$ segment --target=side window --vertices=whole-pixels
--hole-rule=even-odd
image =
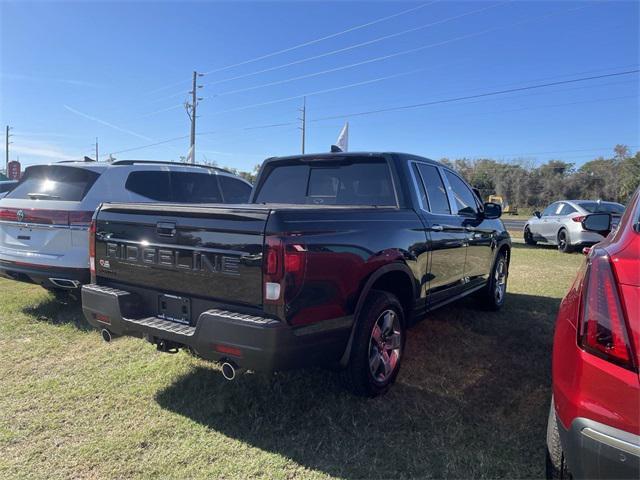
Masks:
[[[558,205],[557,203],[553,203],[546,208],[544,210],[541,215],[541,216],[545,217],[546,216],[554,215]]]
[[[155,201],[162,201],[167,202],[171,201],[171,193],[169,172],[165,171],[136,171],[130,173],[125,184],[126,189],[134,193]]]
[[[417,194],[419,195],[421,205],[425,210],[429,210],[429,205],[427,197],[426,190],[421,178],[418,168],[417,164],[413,163],[412,166],[413,174],[415,178],[418,190]]]
[[[453,196],[455,200],[457,208],[457,212],[459,215],[470,216],[476,216],[478,213],[478,208],[476,200],[476,196],[471,189],[467,186],[465,182],[456,175],[445,169],[445,174],[449,182]]]
[[[183,203],[221,203],[222,201],[216,175],[207,173],[185,172],[171,172],[171,178],[172,202]]]
[[[432,213],[439,214],[451,214],[451,211],[446,193],[445,187],[439,172],[437,168],[431,165],[420,163],[418,167],[427,195],[429,208]]]
[[[562,215],[562,213],[561,213],[564,207],[564,205],[563,203],[559,203],[556,208],[555,213],[555,215]]]
[[[218,178],[223,195],[225,203],[247,203],[251,192],[251,186],[235,178],[220,175]]]
[[[564,216],[572,214],[577,212],[577,210],[570,205],[566,203],[563,203],[559,215]]]

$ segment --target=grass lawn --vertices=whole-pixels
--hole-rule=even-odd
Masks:
[[[499,313],[478,312],[470,300],[435,313],[409,332],[406,355],[397,383],[385,397],[369,400],[354,397],[345,392],[336,374],[320,369],[285,373],[269,377],[248,373],[232,384],[223,380],[216,366],[182,353],[175,355],[157,353],[153,346],[137,339],[121,339],[106,345],[84,321],[78,306],[60,304],[39,287],[0,280],[0,478],[127,478],[131,477],[228,478],[318,478],[543,477],[546,420],[550,397],[550,354],[555,313],[583,257],[579,254],[559,254],[555,249],[514,246],[506,307]]]

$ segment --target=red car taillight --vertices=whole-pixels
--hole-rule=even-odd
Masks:
[[[70,211],[28,208],[23,209],[17,208],[5,208],[0,210],[0,220],[32,224],[64,226],[88,227],[93,215],[93,211]]]
[[[95,265],[96,247],[95,243],[96,239],[96,220],[91,220],[89,228],[89,259],[90,267],[91,283],[96,283],[96,270]]]
[[[577,216],[572,218],[572,221],[579,223],[583,221],[586,217],[586,215],[580,215],[582,216]]]
[[[69,214],[69,224],[72,226],[85,227],[89,227],[94,213],[93,211],[70,211]]]
[[[265,240],[265,248],[263,269],[266,301],[282,303],[295,295],[303,280],[306,264],[306,249],[303,244],[295,243],[295,239],[288,239],[275,236],[267,236]]]
[[[586,290],[584,294],[578,337],[579,344],[583,349],[606,360],[631,370],[636,371],[633,360],[632,349],[626,324],[624,311],[621,303],[617,283],[610,262],[609,257],[603,250],[597,249],[591,257],[586,280]]]

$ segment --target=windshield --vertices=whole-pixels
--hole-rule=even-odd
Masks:
[[[268,166],[257,192],[254,203],[310,204],[321,205],[354,205],[397,206],[389,165],[384,160],[367,159],[363,160],[349,159],[349,162],[319,161],[309,164],[293,163],[275,164]]]
[[[590,213],[603,213],[620,214],[624,213],[625,207],[621,204],[610,202],[577,202],[579,206],[585,210]]]
[[[81,201],[99,176],[99,173],[87,169],[65,166],[47,165],[30,167],[26,170],[23,178],[17,186],[8,194],[6,198],[20,199],[72,201]]]

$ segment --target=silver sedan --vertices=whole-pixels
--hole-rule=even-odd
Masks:
[[[536,212],[527,222],[524,227],[524,240],[529,245],[534,245],[539,242],[547,244],[556,245],[561,252],[568,253],[581,246],[590,246],[603,240],[603,236],[597,233],[584,230],[581,223],[585,216],[591,213],[612,213],[612,222],[614,226],[618,223],[625,207],[619,203],[587,200],[567,200],[551,203],[542,213]]]

